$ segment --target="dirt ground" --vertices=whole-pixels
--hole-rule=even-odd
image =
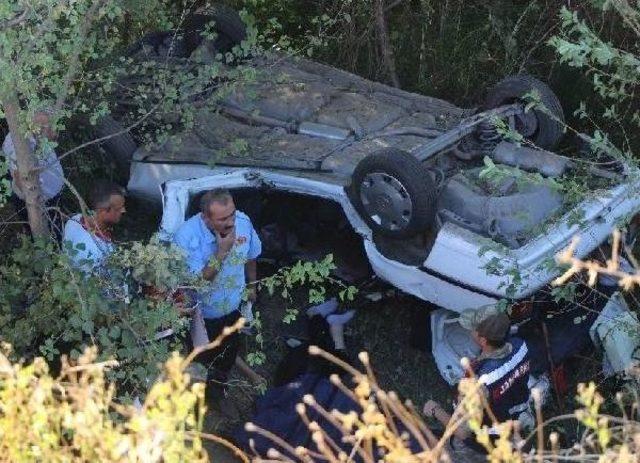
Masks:
[[[427,330],[421,334],[411,332],[411,321],[416,319],[416,311],[422,311],[426,320],[426,303],[392,290],[388,286],[381,284],[375,290],[388,291],[388,295],[378,302],[361,301],[359,297],[354,303],[343,303],[344,308],[356,308],[356,316],[350,321],[345,330],[347,348],[354,365],[358,365],[357,352],[368,351],[379,381],[385,389],[397,391],[402,396],[419,405],[431,398],[444,402],[449,399],[449,387],[438,373],[430,349],[430,341]],[[284,343],[285,336],[305,337],[305,314],[300,312],[296,321],[290,324],[283,323],[282,318],[285,312],[283,301],[277,297],[270,297],[263,292],[256,307],[260,312],[264,327],[263,334],[265,338],[264,351],[267,355],[266,362],[255,369],[270,382],[277,364],[283,357],[287,348]],[[231,422],[219,418],[210,413],[206,419],[207,430],[225,436],[251,417],[252,401],[259,393],[235,374],[232,382],[236,386],[231,395],[241,412],[241,420]],[[297,307],[307,307],[305,290],[301,290],[294,299]],[[243,339],[245,353],[257,347],[250,337]],[[411,345],[411,340],[423,343],[424,347],[420,349]],[[218,448],[211,447],[219,459]]]

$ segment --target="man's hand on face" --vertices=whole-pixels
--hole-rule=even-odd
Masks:
[[[235,226],[223,237],[217,230],[214,230],[218,247],[218,252],[226,255],[230,251],[234,244],[236,239]]]

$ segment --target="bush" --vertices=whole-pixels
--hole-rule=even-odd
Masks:
[[[78,359],[87,346],[98,347],[99,360],[113,358],[120,362],[118,366],[105,372],[107,380],[119,382],[121,395],[132,396],[144,393],[150,383],[158,374],[158,366],[168,358],[170,352],[181,347],[175,338],[155,340],[156,333],[170,328],[179,335],[186,331],[187,320],[180,317],[171,299],[166,297],[147,297],[142,289],[152,284],[170,294],[181,280],[179,270],[183,264],[181,255],[153,240],[145,245],[138,243],[120,250],[112,257],[110,271],[101,276],[85,276],[72,267],[67,256],[52,243],[40,241],[32,242],[24,237],[21,244],[5,257],[0,266],[0,337],[14,346],[13,359],[44,356],[55,368],[60,353],[68,353],[73,360]]]

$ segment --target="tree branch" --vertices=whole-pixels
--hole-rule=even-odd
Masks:
[[[97,144],[109,139],[123,134],[128,132],[139,125],[147,119],[150,115],[154,113],[161,103],[158,103],[148,112],[133,124],[115,133],[86,142],[71,149],[67,151],[58,157],[58,161],[61,161],[68,156],[82,149],[92,145]],[[54,164],[52,163],[43,166],[38,168],[37,171],[40,172],[49,168]]]
[[[25,133],[20,120],[20,105],[15,84],[12,80],[3,90],[2,98],[2,105],[15,151],[17,169],[23,184],[22,191],[28,215],[31,230],[33,237],[44,237],[49,235],[48,223],[44,213],[42,193],[36,166],[36,158],[26,141]]]
[[[69,93],[73,78],[77,72],[83,47],[83,44],[87,37],[98,10],[107,0],[99,0],[92,4],[84,17],[84,21],[81,26],[73,48],[73,52],[69,60],[67,73],[65,74],[62,87],[63,89],[58,95],[55,103],[53,109],[56,114],[60,111]]]
[[[390,43],[385,15],[384,0],[375,0],[374,5],[374,11],[376,22],[376,28],[382,60],[388,72],[389,77],[393,86],[399,89],[400,83],[396,70],[392,47]]]
[[[63,177],[64,183],[69,189],[78,201],[81,211],[82,215],[85,219],[89,217],[89,209],[86,203],[82,197],[73,185],[67,179]]]
[[[395,0],[384,7],[384,12],[385,14],[396,7],[405,2],[407,0]]]
[[[0,29],[8,29],[16,26],[24,22],[29,12],[29,8],[26,8],[23,12],[11,19],[0,23]]]

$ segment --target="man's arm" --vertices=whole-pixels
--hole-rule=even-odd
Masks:
[[[209,262],[202,271],[202,275],[205,280],[209,281],[213,281],[222,268],[223,262],[227,254],[220,251],[222,250],[218,249],[214,256],[213,255]]]
[[[228,234],[222,237],[218,231],[214,231],[216,237],[217,249],[216,253],[212,257],[202,271],[203,278],[209,281],[213,281],[220,271],[226,257],[232,248],[236,240],[235,226]]]
[[[432,400],[428,400],[423,409],[423,413],[427,416],[436,419],[445,429],[450,423],[453,416],[448,413],[436,402]],[[453,434],[460,440],[465,440],[471,436],[471,432],[465,421],[465,423],[460,424],[455,430]]]

